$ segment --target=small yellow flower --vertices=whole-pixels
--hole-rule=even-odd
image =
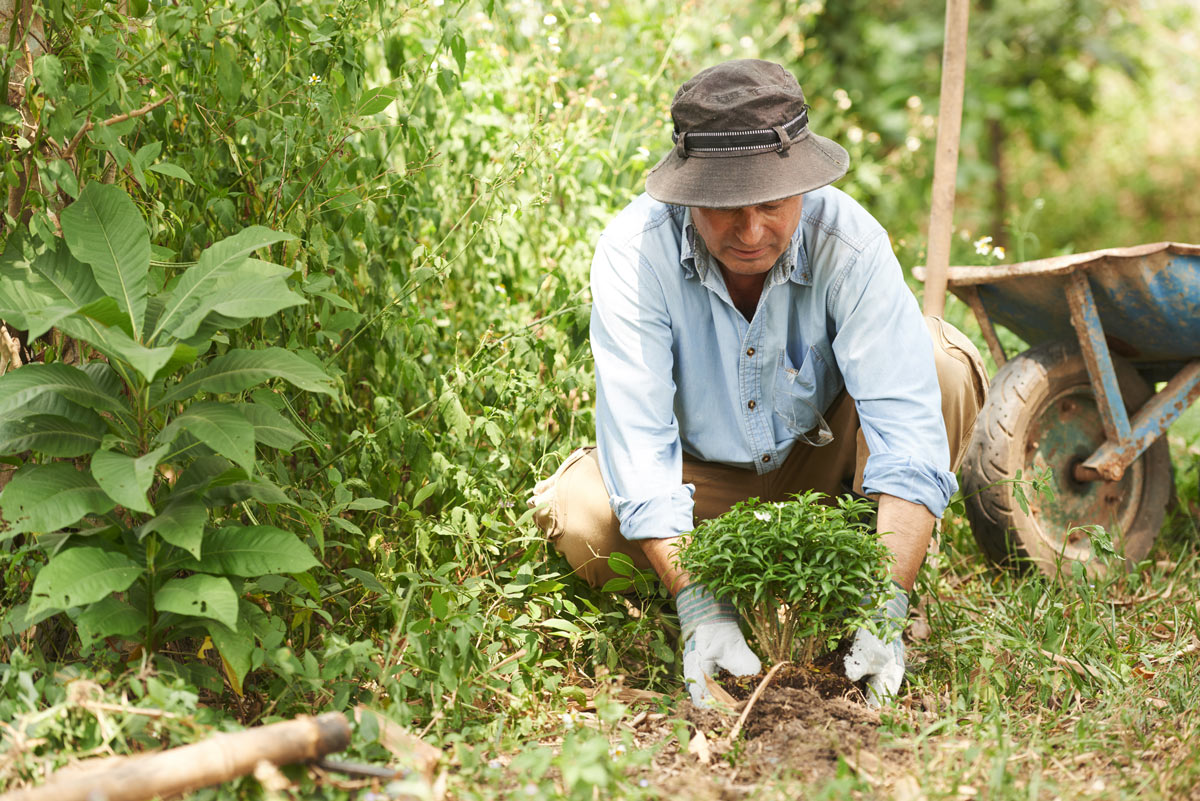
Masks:
[[[322,81],[322,77],[314,73],[311,73],[308,79],[308,83],[310,86],[320,84]]]

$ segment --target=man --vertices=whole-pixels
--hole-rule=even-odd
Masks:
[[[881,226],[851,198],[828,185],[844,175],[850,162],[844,148],[810,131],[804,94],[794,77],[776,63],[741,59],[704,70],[682,86],[671,105],[675,146],[651,172],[644,194],[623,210],[600,237],[593,263],[591,341],[597,371],[597,448],[578,451],[534,491],[539,523],[579,574],[597,587],[613,576],[605,560],[613,552],[627,553],[641,568],[653,568],[675,597],[684,643],[684,675],[695,703],[710,699],[704,677],[722,668],[736,675],[756,674],[762,666],[743,638],[735,611],[682,573],[674,559],[681,535],[750,496],[774,501],[811,488],[834,496],[850,489],[878,499],[878,531],[893,556],[890,614],[902,620],[935,524],[957,487],[953,472],[985,395],[987,381],[978,352],[964,336],[937,318],[923,320]],[[872,704],[896,693],[905,674],[899,630],[886,641],[860,629],[847,659],[847,675],[867,679]]]

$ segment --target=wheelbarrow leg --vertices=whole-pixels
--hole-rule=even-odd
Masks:
[[[1117,442],[1108,440],[1087,459],[1075,468],[1076,480],[1089,481],[1112,475],[1119,476],[1147,448],[1164,433],[1169,426],[1200,396],[1200,359],[1190,363],[1172,378],[1164,388],[1157,393],[1136,412],[1132,421],[1132,432],[1127,439]]]
[[[1077,269],[1071,275],[1066,290],[1072,323],[1076,331],[1100,413],[1106,437],[1111,442],[1122,442],[1128,439],[1131,433],[1131,426],[1120,391],[1114,366],[1108,348],[1096,303],[1085,272]]]

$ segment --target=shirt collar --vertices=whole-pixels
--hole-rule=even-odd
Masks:
[[[790,244],[773,267],[768,277],[768,285],[773,285],[788,280],[803,286],[812,286],[812,276],[804,245],[803,218],[792,236]],[[682,219],[682,236],[680,244],[680,265],[686,277],[699,277],[702,282],[713,265],[713,260],[698,238],[691,216],[691,207],[684,207],[684,215]]]

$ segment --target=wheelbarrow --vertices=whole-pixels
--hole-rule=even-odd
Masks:
[[[1101,570],[1086,526],[1103,525],[1127,560],[1141,560],[1152,546],[1173,495],[1173,473],[1164,432],[1200,395],[1200,245],[1159,243],[1083,253],[1008,265],[949,267],[948,288],[971,307],[999,369],[962,466],[962,488],[973,533],[987,556],[1000,563],[1015,555],[1028,558],[1051,576],[1062,562],[1080,561],[1093,573]],[[1010,360],[996,335],[995,322],[1005,326],[1031,346]],[[1051,493],[1014,491],[1014,484],[1049,468]],[[924,281],[924,269],[913,273]]]

